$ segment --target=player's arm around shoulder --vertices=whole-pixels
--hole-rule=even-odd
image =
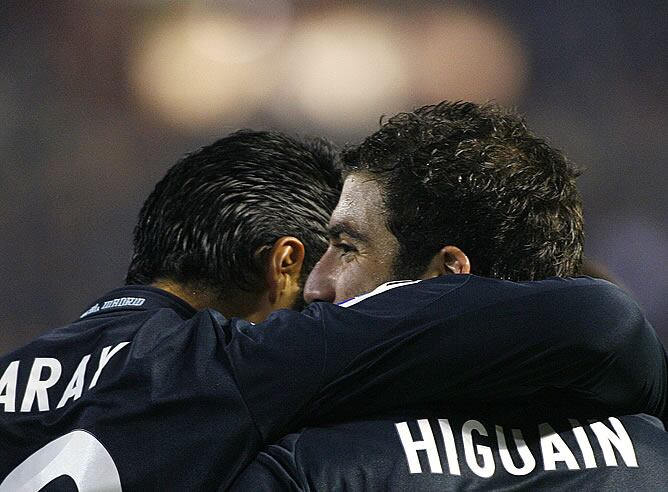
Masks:
[[[592,369],[589,380],[583,382],[603,400],[613,405],[619,405],[625,413],[640,412],[650,413],[666,420],[668,407],[668,369],[666,351],[653,328],[636,302],[622,289],[608,282],[596,280],[577,299],[577,291],[573,296],[573,311],[582,313],[582,322],[568,332],[573,342],[585,346],[592,358]],[[581,333],[576,327],[582,326]]]
[[[602,280],[581,277],[569,279],[550,279],[536,283],[549,287],[519,300],[517,304],[522,310],[521,318],[527,323],[515,345],[526,349],[526,355],[535,358],[528,382],[536,386],[574,391],[597,407],[620,413],[648,413],[665,419],[668,394],[668,372],[665,349],[637,303],[619,287]]]

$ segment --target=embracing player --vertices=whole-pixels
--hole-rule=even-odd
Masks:
[[[621,407],[602,409],[591,390],[600,386],[594,371],[568,381],[556,379],[540,391],[517,395],[512,386],[534,383],[531,373],[509,379],[506,371],[542,359],[537,371],[547,373],[565,369],[546,352],[570,351],[574,357],[567,363],[574,369],[584,361],[580,348],[591,335],[633,345],[633,339],[616,333],[618,315],[601,304],[597,318],[602,331],[587,333],[578,310],[554,291],[519,292],[517,296],[485,308],[469,309],[476,304],[453,305],[443,316],[457,314],[457,321],[450,324],[459,352],[467,355],[474,346],[480,355],[456,375],[464,386],[471,371],[490,376],[505,373],[495,388],[473,389],[464,400],[389,411],[381,418],[359,420],[331,427],[304,429],[267,448],[245,472],[236,484],[239,490],[384,490],[523,489],[665,490],[668,486],[668,437],[659,419],[642,414],[618,417]],[[309,277],[305,291],[307,301],[341,302],[390,279],[439,277],[453,273],[522,280],[579,274],[583,242],[581,206],[575,183],[577,173],[563,155],[532,134],[518,115],[494,106],[447,102],[392,117],[379,131],[343,154],[345,184],[329,226],[330,246]],[[464,275],[462,285],[474,285],[481,298],[498,283]],[[355,305],[379,309],[381,299],[366,299]],[[638,359],[638,364],[665,365],[661,350],[654,362]],[[558,331],[573,329],[572,345],[561,338]],[[422,380],[414,384],[441,385],[439,380]],[[616,361],[611,357],[601,361],[600,369]],[[535,310],[536,295],[541,296],[544,304]],[[624,395],[634,391],[630,385],[620,389]],[[534,318],[540,329],[525,323]]]
[[[520,284],[469,276],[440,277],[420,283],[398,284],[349,308],[318,302],[301,313],[285,310],[267,316],[274,309],[294,305],[300,297],[303,273],[326,246],[325,222],[335,203],[339,184],[333,154],[324,143],[305,144],[272,132],[245,132],[233,134],[180,160],[157,185],[144,206],[135,233],[135,252],[127,281],[135,284],[113,291],[87,307],[74,323],[51,331],[0,360],[0,489],[9,490],[74,485],[80,490],[165,488],[182,489],[226,487],[264,445],[307,423],[320,424],[415,404],[463,402],[480,395],[492,401],[502,398],[533,399],[551,387],[550,397],[585,389],[593,411],[607,408],[663,414],[666,397],[663,350],[635,303],[612,285],[587,279],[559,280]],[[547,346],[533,358],[519,360],[508,347],[517,345],[517,330],[510,330],[506,317],[512,315],[516,325],[577,351]],[[481,340],[479,331],[494,335],[494,345],[462,344],[463,313],[472,340]],[[490,349],[495,356],[492,372],[489,365]],[[572,316],[561,316],[567,306]]]

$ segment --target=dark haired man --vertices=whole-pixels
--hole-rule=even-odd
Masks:
[[[575,181],[579,171],[560,153],[532,134],[520,117],[495,106],[445,102],[435,106],[425,106],[412,113],[402,113],[392,118],[359,146],[349,148],[343,155],[346,179],[340,201],[330,221],[330,247],[310,275],[305,294],[307,301],[322,300],[339,302],[375,286],[380,281],[399,278],[426,278],[445,273],[470,273],[488,277],[522,281],[558,276],[573,276],[580,273],[583,243],[583,224],[581,204]]]
[[[523,285],[473,277],[384,286],[385,293],[359,300],[347,307],[318,302],[300,313],[283,309],[265,318],[271,310],[292,305],[299,292],[304,264],[312,264],[326,241],[320,221],[330,213],[339,189],[333,156],[325,143],[304,144],[274,132],[237,132],[180,160],[156,186],[140,213],[128,282],[140,282],[111,292],[90,306],[73,324],[53,330],[0,360],[0,490],[38,489],[55,480],[54,486],[76,485],[80,489],[208,489],[227,485],[265,444],[306,423],[326,423],[342,418],[355,418],[411,404],[465,400],[484,392],[492,402],[500,397],[525,397],[559,382],[577,391],[584,377],[594,405],[661,413],[665,405],[665,369],[631,364],[633,353],[654,362],[660,349],[650,327],[629,298],[608,284],[586,280],[558,280]],[[547,348],[530,362],[518,364],[511,354],[500,354],[496,372],[479,372],[486,351],[458,343],[461,312],[485,314],[471,329],[496,333],[507,342],[514,340],[502,320],[511,313],[497,306],[514,305],[519,295],[525,298],[526,311],[512,313],[514,321],[572,346],[581,331],[589,335],[575,353]],[[560,326],[550,297],[579,312],[579,323]],[[608,316],[615,320],[616,334],[629,340],[624,344],[593,336],[609,325]],[[536,313],[556,319],[549,327],[536,319]],[[554,370],[544,371],[543,363],[557,364]],[[236,316],[260,322],[255,325]]]
[[[196,308],[212,307],[230,317],[239,317],[254,322],[261,322],[275,309],[303,307],[302,289],[305,278],[326,249],[327,241],[326,224],[340,194],[341,182],[340,166],[336,149],[324,139],[298,140],[276,132],[239,131],[187,156],[169,170],[145,202],[134,233],[134,252],[126,280],[127,285],[151,284],[176,294]],[[267,271],[267,264],[272,258],[289,266],[283,274],[270,279],[275,270],[284,267],[281,263],[271,265],[272,271]]]
[[[308,278],[305,293],[307,301],[342,302],[391,279],[412,278],[455,283],[460,272],[519,281],[578,275],[581,267],[583,238],[581,205],[575,183],[578,172],[563,155],[532,134],[519,116],[493,105],[445,102],[392,117],[377,132],[343,154],[345,184],[329,226],[330,246]],[[570,490],[584,487],[599,490],[659,490],[668,485],[668,438],[659,419],[645,416],[607,417],[595,422],[564,417],[605,417],[605,410],[586,394],[595,380],[585,376],[567,392],[556,395],[550,391],[493,397],[487,392],[470,393],[465,400],[392,413],[382,419],[357,421],[328,428],[312,428],[290,435],[265,450],[237,481],[238,490],[428,490],[525,488]],[[577,364],[579,347],[589,335],[574,336],[572,346],[562,343],[556,328],[554,337],[545,337],[555,322],[562,328],[579,326],[579,313],[551,296],[555,291],[545,293],[543,308],[533,314],[541,327],[533,330],[514,319],[514,313],[532,311],[533,295],[496,303],[493,310],[468,311],[464,305],[455,307],[461,318],[452,332],[460,350],[468,353],[474,345],[480,351],[475,372],[497,374],[501,357],[508,364],[522,364],[542,355],[546,347],[575,354],[571,362]],[[603,306],[604,325],[614,330],[616,323]],[[504,320],[493,330],[484,329],[485,319]],[[655,352],[657,368],[665,365],[665,351]],[[479,277],[462,276],[474,280],[482,291],[486,285]],[[547,357],[544,368],[548,373],[557,368]],[[520,386],[532,380],[526,376],[515,381]],[[552,390],[561,385],[556,378]]]

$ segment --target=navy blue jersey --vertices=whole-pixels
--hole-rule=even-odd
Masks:
[[[239,319],[227,320],[214,310],[193,311],[186,303],[158,289],[134,286],[116,290],[90,306],[76,322],[51,331],[0,360],[0,490],[37,489],[57,477],[81,489],[207,489],[228,485],[265,445],[300,427],[383,413],[392,408],[437,403],[443,405],[514,399],[526,400],[528,409],[536,402],[563,402],[564,410],[586,409],[588,416],[606,410],[664,415],[666,407],[666,367],[664,350],[634,302],[614,285],[590,279],[555,279],[531,283],[513,283],[468,276],[452,276],[415,283],[395,283],[380,289],[388,292],[356,299],[342,306],[317,302],[302,313],[283,310],[256,326]]]
[[[633,415],[595,420],[557,419],[532,425],[508,426],[488,418],[466,418],[454,417],[369,420],[343,424],[325,428],[312,428],[287,436],[274,445],[268,446],[242,474],[231,489],[241,491],[352,491],[541,490],[567,491],[580,490],[603,491],[668,491],[668,435],[659,419],[645,415]]]

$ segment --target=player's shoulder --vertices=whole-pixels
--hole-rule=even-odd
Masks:
[[[476,276],[467,274],[468,280],[458,292],[463,295],[467,295],[473,292],[480,298],[501,299],[524,298],[535,296],[539,297],[544,295],[557,296],[563,295],[568,296],[572,295],[579,296],[590,294],[596,296],[615,296],[629,297],[621,288],[605,280],[585,276],[571,277],[549,277],[544,279],[527,281],[515,281]],[[428,280],[437,284],[444,281],[444,277]]]
[[[645,448],[652,450],[652,454],[662,459],[664,465],[668,465],[668,434],[662,421],[657,417],[646,414],[635,414],[631,415],[618,416],[617,418],[634,438]]]
[[[374,290],[335,305],[324,303],[315,303],[308,308],[312,315],[319,315],[322,311],[329,312],[345,309],[354,312],[376,315],[396,314],[400,315],[421,310],[428,306],[436,306],[440,312],[445,309],[448,313],[465,312],[471,309],[479,309],[500,303],[523,302],[528,299],[533,298],[537,304],[584,303],[595,301],[601,303],[616,303],[617,305],[636,306],[635,302],[617,286],[606,281],[587,277],[559,278],[555,277],[536,281],[519,282],[482,277],[474,275],[448,275],[425,280],[408,280],[389,282],[381,285]]]
[[[140,287],[128,287],[110,292],[85,309],[80,317],[70,324],[55,328],[14,351],[0,357],[0,388],[6,386],[11,389],[11,398],[0,399],[0,415],[11,421],[17,415],[16,411],[29,412],[37,408],[36,421],[53,410],[59,417],[74,412],[95,398],[108,387],[117,388],[113,394],[132,402],[136,401],[135,391],[140,384],[149,385],[154,396],[163,392],[172,396],[180,381],[173,376],[180,373],[194,387],[199,379],[206,381],[206,368],[218,339],[214,323],[208,313],[198,313],[183,302],[156,289]],[[43,387],[41,394],[33,388]],[[186,390],[191,386],[181,384]]]
[[[82,313],[71,323],[49,329],[28,343],[5,355],[0,360],[11,361],[37,357],[64,360],[74,357],[80,357],[82,353],[93,354],[111,350],[120,344],[131,345],[134,352],[138,354],[150,351],[157,347],[167,338],[180,331],[185,325],[192,324],[197,312],[183,301],[161,290],[146,286],[128,286],[111,291],[83,309]],[[199,324],[211,323],[210,317],[204,315]]]

